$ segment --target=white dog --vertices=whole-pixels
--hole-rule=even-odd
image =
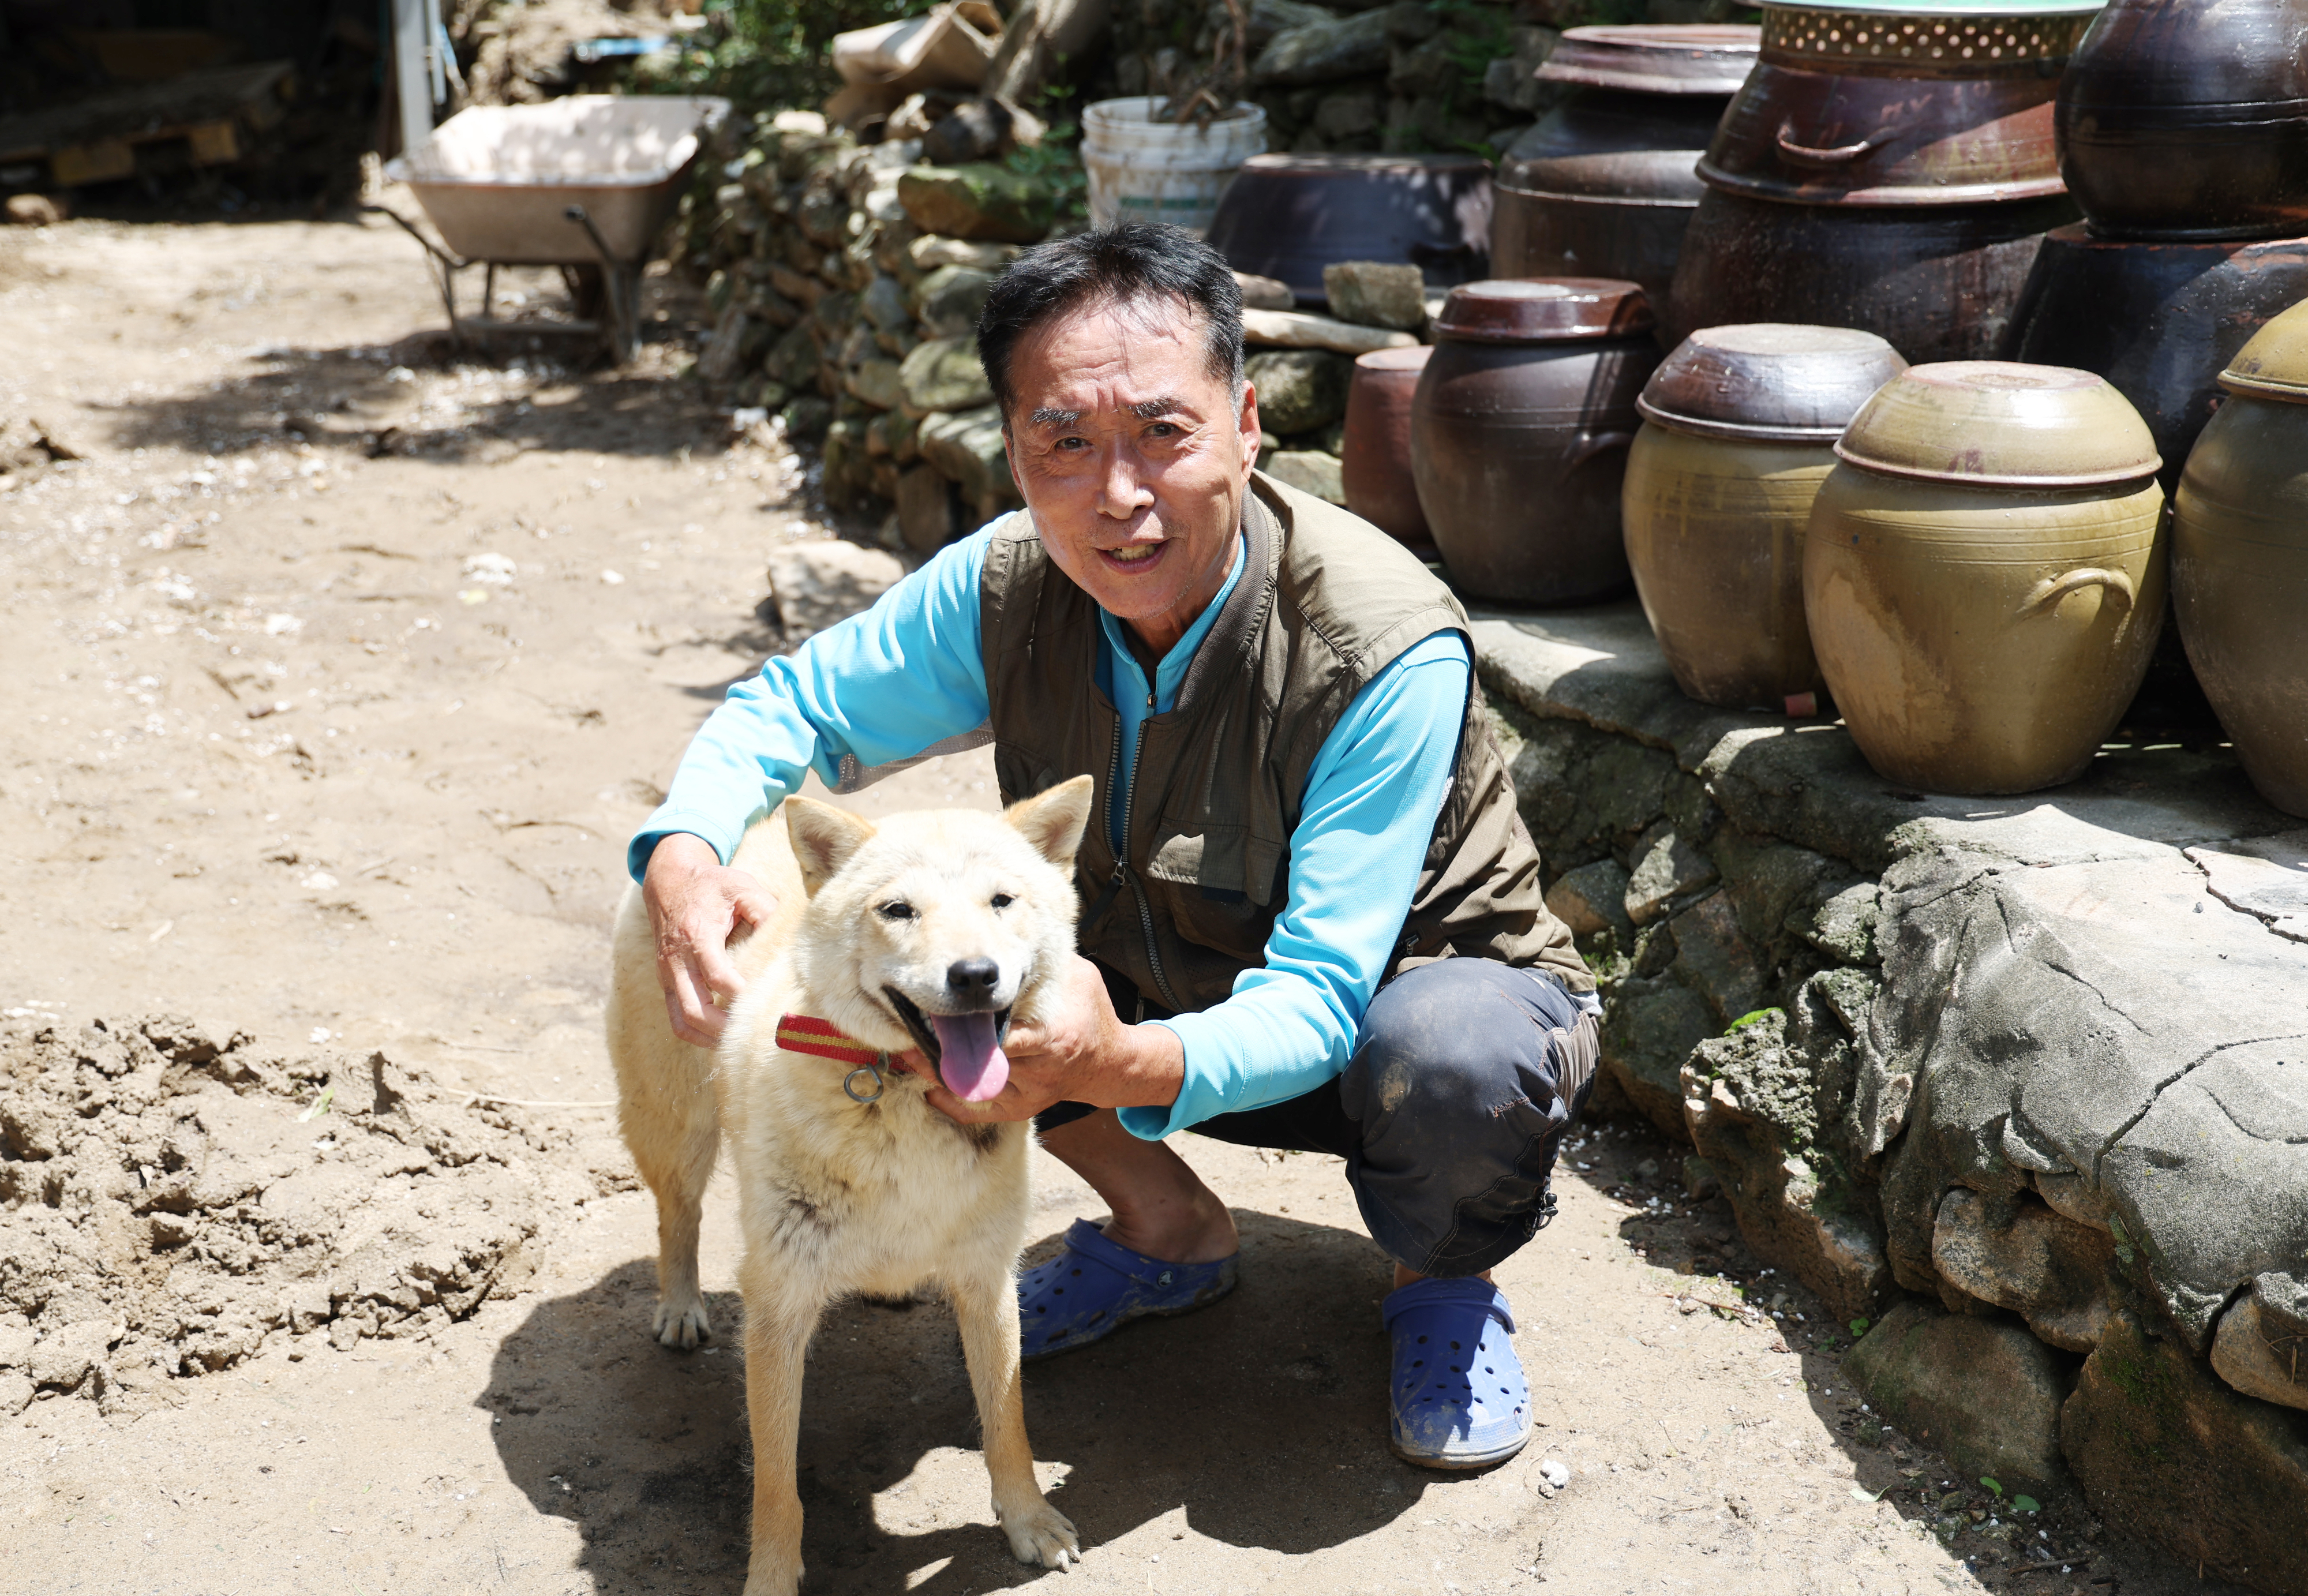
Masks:
[[[955,1097],[980,1102],[1001,1091],[1009,1066],[1000,1047],[1012,1021],[1035,1021],[1038,999],[1073,952],[1072,862],[1089,809],[1093,782],[1081,776],[995,816],[960,811],[900,815],[876,827],[829,806],[793,798],[748,833],[734,859],[778,896],[779,915],[733,950],[748,983],[713,1054],[673,1038],[657,982],[649,919],[635,890],[620,909],[607,1024],[623,1132],[659,1208],[658,1338],[685,1349],[710,1333],[697,1277],[698,1214],[723,1135],[737,1174],[745,1251],[740,1275],[755,1488],[747,1596],[788,1596],[802,1574],[796,1454],[805,1350],[825,1304],[848,1294],[900,1297],[935,1281],[954,1307],[979,1413],[995,1514],[1020,1560],[1060,1568],[1079,1553],[1074,1529],[1037,1488],[1023,1421],[1014,1272],[1029,1212],[1027,1125],[962,1126],[928,1105],[922,1079],[891,1062],[910,1048],[928,1057]]]

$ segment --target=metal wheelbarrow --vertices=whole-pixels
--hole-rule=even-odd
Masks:
[[[599,319],[551,324],[558,331],[599,333],[616,364],[630,362],[640,346],[640,279],[651,243],[677,203],[681,185],[710,131],[728,113],[729,102],[715,97],[574,96],[535,105],[469,108],[449,118],[418,149],[386,164],[387,179],[408,184],[440,237],[437,243],[396,211],[375,206],[413,236],[432,259],[453,338],[461,347],[473,333],[537,330],[544,324],[493,318],[495,269],[504,265],[560,265],[576,288],[578,269],[599,266],[604,299]],[[486,268],[479,315],[460,316],[456,295],[456,274],[477,263]]]

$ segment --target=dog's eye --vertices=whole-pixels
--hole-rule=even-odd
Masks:
[[[1004,893],[995,893],[990,901],[991,907],[997,910],[1006,909],[1014,901],[1011,895]]]
[[[899,921],[910,920],[917,918],[917,912],[911,904],[901,901],[894,901],[880,907],[878,913],[886,919]]]

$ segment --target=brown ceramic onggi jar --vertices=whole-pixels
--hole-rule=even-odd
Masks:
[[[1433,345],[1375,350],[1357,358],[1348,393],[1341,466],[1346,507],[1419,553],[1432,554],[1432,539],[1418,497],[1412,465],[1411,419],[1414,398]]]
[[[1804,619],[1802,574],[1804,538],[1815,496],[1836,462],[1832,446],[1861,404],[1907,365],[1884,340],[1856,330],[1810,325],[1763,324],[1711,328],[1691,335],[1653,375],[1637,403],[1644,419],[1628,462],[1623,503],[1626,549],[1641,600],[1679,687],[1694,700],[1728,707],[1778,709],[1821,686]]]
[[[1636,283],[1605,279],[1485,280],[1452,290],[1433,328],[1436,342],[1413,401],[1413,461],[1420,504],[1454,586],[1470,596],[1531,604],[1581,603],[1614,596],[1630,582],[1619,516],[1627,449],[1641,421],[1634,401],[1659,359],[1649,304]]]
[[[2093,22],[2060,80],[2055,125],[2063,174],[2097,232],[2124,238],[2253,238],[2308,233],[2308,3],[2294,0],[2113,0]]]
[[[1502,278],[1594,274],[1641,282],[1661,316],[1685,230],[1705,189],[1694,169],[1726,107],[1754,64],[1760,30],[1742,25],[1670,24],[1573,28],[1566,32],[1535,76],[1566,98],[1507,150],[1494,189],[1491,270]]]

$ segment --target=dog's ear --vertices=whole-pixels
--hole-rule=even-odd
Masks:
[[[814,897],[875,832],[871,824],[832,806],[796,796],[785,800],[784,810],[789,840],[800,868],[805,891]]]
[[[1094,778],[1084,774],[1010,807],[1003,815],[1006,822],[1023,835],[1045,858],[1063,869],[1071,870],[1089,815],[1095,786]]]

